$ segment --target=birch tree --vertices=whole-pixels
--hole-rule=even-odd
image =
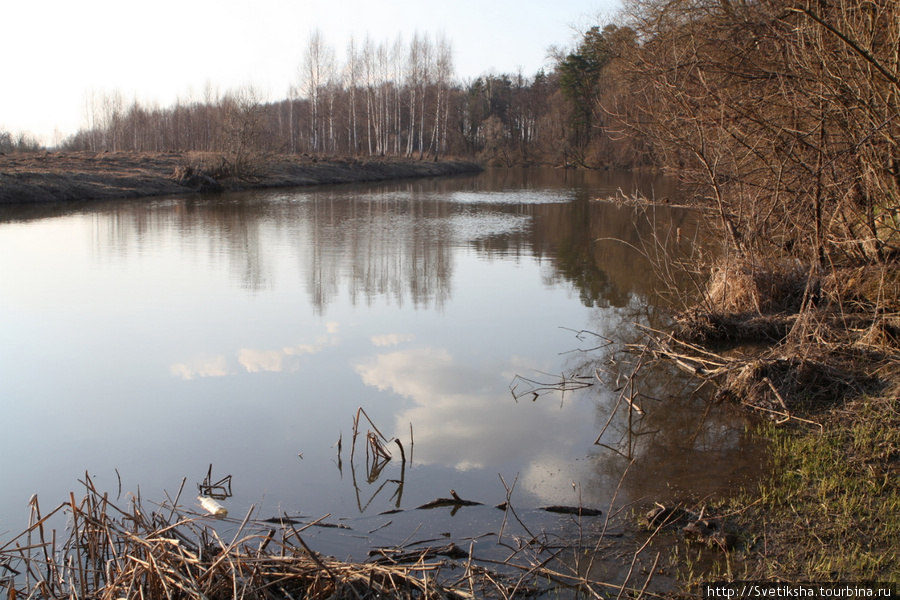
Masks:
[[[334,64],[334,52],[326,43],[324,37],[319,29],[314,29],[310,35],[300,73],[300,88],[307,97],[310,108],[309,139],[312,152],[317,152],[323,149],[322,134],[322,113],[326,105],[322,98],[325,86],[329,80]]]
[[[408,158],[413,154],[416,137],[416,127],[417,105],[420,89],[420,82],[424,68],[422,48],[422,39],[416,31],[411,41],[407,56],[405,87],[408,91],[408,121],[407,142],[405,154]]]
[[[433,142],[435,159],[446,151],[446,141],[449,92],[454,69],[453,64],[452,45],[447,38],[442,35],[436,40],[435,57],[435,71],[436,93]]]
[[[360,56],[356,46],[355,38],[351,37],[347,46],[347,55],[345,67],[345,85],[348,95],[348,120],[347,127],[348,145],[351,154],[358,154],[360,150],[359,141],[359,131],[357,107],[357,92],[360,86],[362,75]]]

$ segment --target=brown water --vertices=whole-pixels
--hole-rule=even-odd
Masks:
[[[231,474],[231,497],[221,501],[235,515],[244,515],[253,504],[260,519],[281,514],[323,516],[351,528],[317,534],[321,551],[357,556],[371,545],[448,532],[457,538],[496,530],[509,486],[515,506],[542,529],[561,525],[563,519],[534,509],[551,504],[607,508],[618,488],[617,504],[700,496],[729,490],[753,476],[760,457],[739,416],[692,397],[690,384],[665,372],[641,378],[643,417],[616,403],[635,359],[621,350],[643,336],[637,324],[665,326],[654,271],[637,250],[653,232],[690,243],[695,214],[661,206],[648,212],[600,200],[621,194],[674,195],[672,181],[635,174],[496,169],[473,177],[48,207],[6,207],[0,214],[0,417],[4,426],[0,482],[0,541],[24,528],[30,495],[56,506],[88,471],[97,487],[119,497],[139,489],[144,498],[163,500],[186,480],[185,504],[191,505],[211,463],[214,480]],[[371,420],[360,427],[401,441],[407,461],[394,441],[386,445],[393,459],[367,464],[364,439],[359,439],[351,462],[353,418],[361,407]],[[450,491],[487,505],[456,512],[411,510]],[[565,393],[553,388],[560,376],[595,375],[604,381]]]

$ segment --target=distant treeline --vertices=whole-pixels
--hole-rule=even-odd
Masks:
[[[128,99],[118,91],[91,94],[85,105],[85,126],[61,144],[60,150],[113,151],[191,151],[230,152],[240,158],[247,153],[276,152],[334,155],[391,155],[432,158],[448,155],[503,165],[544,164],[595,167],[599,166],[630,167],[657,164],[656,155],[637,137],[624,135],[627,129],[618,116],[604,109],[601,102],[622,85],[616,69],[629,51],[638,47],[637,33],[629,26],[592,27],[571,51],[551,48],[553,67],[532,74],[488,74],[464,82],[456,78],[450,41],[417,34],[411,40],[375,43],[368,37],[361,45],[351,41],[342,59],[317,31],[310,36],[297,80],[284,99],[272,101],[250,86],[222,93],[210,84],[199,97],[164,107]],[[9,151],[37,149],[23,146]]]
[[[42,151],[43,147],[39,141],[29,134],[23,132],[15,135],[7,131],[0,131],[0,153],[31,152]]]
[[[534,163],[629,166],[648,163],[648,154],[636,151],[631,139],[612,140],[605,130],[609,120],[594,104],[602,70],[614,57],[613,44],[635,44],[633,30],[613,27],[600,33],[592,29],[581,48],[570,55],[559,51],[553,69],[528,76],[521,74],[490,74],[466,82],[455,79],[451,45],[447,39],[418,35],[409,41],[349,43],[342,61],[317,31],[311,35],[296,84],[283,99],[271,102],[251,87],[221,93],[209,85],[201,98],[161,107],[128,100],[119,92],[98,94],[87,100],[85,127],[62,143],[66,150],[205,151],[253,151],[343,155],[398,155],[426,158],[448,155],[509,165]],[[582,56],[584,49],[598,40],[609,47],[590,56]]]

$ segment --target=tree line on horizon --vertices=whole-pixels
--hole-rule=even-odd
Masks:
[[[63,147],[70,150],[203,151],[253,151],[336,155],[443,154],[448,152],[449,96],[453,81],[452,47],[444,37],[433,40],[427,35],[417,35],[406,45],[399,36],[393,43],[376,43],[369,37],[360,45],[351,39],[344,61],[338,61],[335,51],[316,30],[310,36],[297,77],[284,100],[268,101],[252,85],[222,93],[208,84],[201,99],[181,101],[170,107],[147,106],[137,101],[127,102],[120,93],[101,94],[88,100],[86,110],[87,126],[65,141]]]
[[[451,41],[418,33],[408,43],[398,36],[393,42],[350,41],[342,59],[317,30],[310,35],[295,82],[282,100],[270,101],[250,85],[222,93],[209,83],[199,97],[164,107],[128,99],[119,91],[91,94],[84,104],[85,126],[60,144],[61,151],[169,151],[299,153],[315,155],[400,156],[434,159],[446,155],[501,164],[568,164],[593,167],[603,162],[625,167],[646,163],[625,140],[601,143],[609,147],[605,153],[592,151],[589,146],[604,137],[583,102],[593,102],[592,93],[603,65],[579,63],[585,42],[571,54],[556,48],[552,68],[528,76],[522,73],[488,74],[464,82],[455,77]],[[634,41],[630,28],[610,26],[600,34],[595,26],[588,35],[621,39]],[[609,61],[613,55],[584,57],[589,61]],[[18,147],[20,151],[37,149],[32,145]]]
[[[269,102],[249,86],[222,94],[209,85],[201,98],[162,108],[127,101],[118,93],[101,95],[88,101],[86,127],[65,141],[64,150],[200,151],[231,153],[237,162],[253,153],[303,153],[312,155],[399,156],[433,159],[451,155],[492,164],[631,168],[649,166],[669,168],[696,185],[697,193],[714,206],[729,245],[739,251],[807,249],[820,263],[830,251],[874,261],[900,247],[900,85],[900,10],[893,0],[627,0],[618,24],[589,27],[570,48],[552,50],[552,66],[533,74],[486,74],[466,82],[455,79],[451,41],[420,34],[409,40],[349,42],[342,60],[318,31],[310,35],[295,85],[284,99]]]
[[[36,152],[44,149],[43,145],[32,135],[25,132],[21,132],[14,134],[9,131],[2,130],[0,133],[0,154],[23,152]]]

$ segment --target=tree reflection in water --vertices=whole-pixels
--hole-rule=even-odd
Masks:
[[[453,485],[462,495],[491,503],[504,495],[496,475],[519,476],[517,490],[529,505],[608,502],[630,460],[634,460],[620,497],[632,499],[725,487],[758,455],[725,409],[710,410],[686,381],[625,352],[645,335],[634,323],[660,330],[666,324],[665,308],[657,297],[659,278],[641,249],[653,233],[673,244],[694,238],[696,215],[668,207],[648,208],[598,200],[632,193],[639,175],[500,170],[454,179],[48,207],[0,210],[0,247],[16,260],[3,263],[0,328],[17,337],[3,347],[3,381],[18,423],[40,423],[46,460],[24,457],[7,463],[0,505],[21,506],[33,492],[65,487],[88,466],[103,473],[128,464],[128,476],[146,489],[164,489],[186,469],[205,470],[210,461],[234,474],[234,504],[257,502],[261,494],[286,506],[362,513],[430,500]],[[335,473],[331,444],[348,414],[363,405],[389,436],[377,438],[391,461],[368,441],[368,461],[357,451],[346,479],[340,452]],[[514,402],[510,394],[553,383],[546,373],[564,376],[569,388],[542,390],[535,401]],[[416,465],[398,459],[395,438],[405,440],[411,422],[416,430]],[[9,447],[28,448],[36,435],[32,427],[12,428]],[[134,423],[165,438],[133,436]],[[669,183],[653,181],[657,193]]]

